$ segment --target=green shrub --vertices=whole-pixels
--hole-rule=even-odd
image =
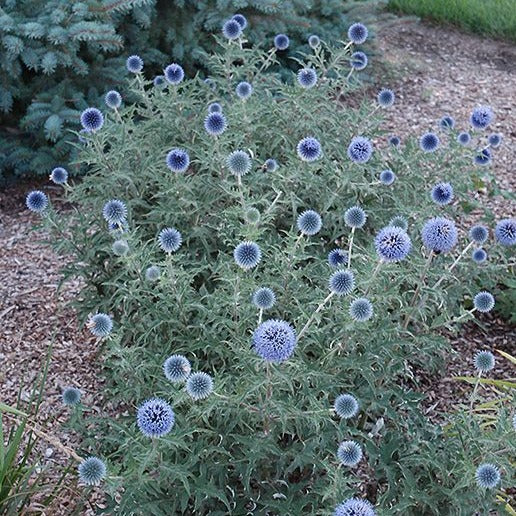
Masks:
[[[75,257],[64,273],[84,279],[84,289],[76,304],[84,321],[97,312],[111,314],[115,326],[107,338],[97,340],[107,384],[104,396],[117,415],[90,417],[83,446],[107,458],[111,468],[105,489],[112,495],[107,509],[125,514],[330,514],[338,503],[351,496],[366,497],[377,505],[380,515],[469,514],[472,510],[486,513],[498,505],[494,493],[478,489],[474,477],[479,462],[489,458],[507,475],[510,469],[502,441],[490,441],[481,449],[465,446],[461,435],[448,435],[421,410],[420,372],[437,372],[446,359],[447,339],[439,332],[473,318],[472,297],[481,289],[491,290],[503,274],[509,251],[489,241],[489,261],[479,266],[471,261],[467,230],[460,229],[459,243],[450,254],[430,254],[422,248],[420,230],[429,217],[441,215],[458,221],[464,210],[480,209],[479,220],[494,221],[468,193],[482,176],[489,188],[490,168],[473,168],[472,159],[484,138],[481,132],[474,133],[474,146],[460,147],[454,130],[440,130],[441,147],[434,153],[422,153],[414,137],[399,148],[387,145],[377,101],[366,100],[357,107],[356,73],[349,73],[350,45],[322,46],[300,58],[299,65],[314,67],[319,77],[315,87],[306,89],[264,71],[275,64],[274,54],[220,41],[223,52],[203,56],[214,88],[197,78],[160,90],[138,75],[130,85],[137,102],[106,118],[103,128],[87,136],[77,162],[90,171],[78,185],[65,185],[64,196],[74,209],[58,213],[50,204],[42,220],[59,252]],[[261,321],[278,318],[286,321],[298,331],[295,353],[282,363],[268,363],[256,354],[251,337]],[[373,244],[374,235],[398,215],[406,218],[413,248],[408,258],[397,263],[380,263]],[[171,384],[163,373],[163,362],[174,353],[186,356],[194,370],[211,375],[215,390],[206,399],[193,402],[183,384]],[[172,403],[176,423],[167,436],[151,439],[140,434],[136,422],[137,406],[155,396]],[[336,247],[348,250],[352,244],[351,267],[357,283],[351,295],[330,297],[328,252]],[[257,242],[263,255],[258,265],[250,270],[239,269],[233,258],[234,248],[243,241]],[[210,137],[202,127],[210,102],[220,102],[229,126],[221,136]],[[340,467],[336,455],[339,442],[351,439],[359,442],[365,454],[358,468]],[[374,141],[373,158],[361,164],[351,162],[346,152],[352,138],[363,133]],[[337,395],[350,392],[360,403],[360,413],[348,420],[338,418],[332,408]],[[296,218],[309,208],[322,215],[322,230],[313,236],[299,235]],[[295,149],[299,141],[308,135],[320,140],[323,157],[310,163],[301,161]],[[121,199],[129,209],[126,219],[108,229],[102,210],[109,199]],[[251,158],[251,171],[239,179],[228,171],[227,156],[240,148]],[[366,322],[355,322],[348,313],[351,299],[366,297],[373,303],[374,316]],[[430,199],[430,188],[439,181],[452,182],[455,202],[439,208]],[[159,250],[158,235],[167,226],[179,229],[183,241],[176,253]],[[174,173],[165,166],[168,151],[184,148],[192,159],[185,173]],[[251,303],[252,293],[264,285],[276,292],[276,305],[262,312]],[[358,204],[368,213],[365,227],[351,231],[343,221],[344,211]],[[253,93],[245,102],[235,96],[235,86],[244,79],[253,84]],[[391,186],[380,184],[379,173],[388,167],[398,176]],[[146,280],[148,266],[159,266],[160,279]],[[271,157],[279,163],[276,171],[267,171],[264,163]]]

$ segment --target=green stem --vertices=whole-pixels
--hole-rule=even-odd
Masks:
[[[334,292],[330,292],[330,294],[318,305],[316,309],[312,314],[302,329],[297,338],[298,342],[307,330],[313,321],[315,317],[322,309],[330,299],[334,296]]]

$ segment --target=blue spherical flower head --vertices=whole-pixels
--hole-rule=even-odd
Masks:
[[[498,222],[495,229],[495,237],[499,243],[505,246],[512,246],[516,244],[516,218],[506,218]]]
[[[81,395],[82,394],[80,390],[74,387],[68,387],[63,390],[62,396],[62,400],[65,405],[70,406],[74,406],[80,403]]]
[[[222,134],[227,128],[227,123],[226,118],[223,113],[219,112],[215,112],[208,114],[204,121],[204,126],[207,133],[213,136],[217,136]]]
[[[25,201],[27,208],[31,211],[38,213],[42,213],[47,208],[48,204],[48,199],[46,195],[42,192],[38,190],[30,192],[27,196]]]
[[[349,309],[349,313],[352,319],[357,322],[364,322],[372,318],[373,314],[373,306],[371,302],[366,298],[359,298],[354,300],[351,304]]]
[[[276,301],[276,297],[272,289],[265,287],[261,287],[253,293],[252,300],[253,304],[258,308],[262,310],[269,309],[273,307]]]
[[[210,88],[210,89],[215,90],[217,89],[217,86],[214,80],[209,77],[208,77],[203,80],[204,84]]]
[[[112,250],[115,255],[120,256],[124,256],[128,254],[129,250],[129,246],[127,241],[122,239],[117,239],[119,240],[114,241],[112,245]]]
[[[474,108],[470,116],[470,122],[473,128],[483,130],[487,128],[491,123],[494,117],[492,110],[489,106],[481,106]]]
[[[487,259],[488,256],[486,251],[482,248],[478,248],[473,250],[471,256],[473,261],[478,264],[484,263]]]
[[[317,82],[317,74],[315,70],[311,68],[304,68],[299,70],[297,74],[297,80],[300,86],[306,89],[312,88]]]
[[[367,40],[368,34],[368,30],[366,26],[361,23],[353,23],[348,29],[348,37],[350,41],[356,44],[363,44]]]
[[[491,163],[492,158],[490,149],[486,148],[485,148],[478,151],[473,160],[473,162],[477,165],[481,166],[485,166]]]
[[[145,271],[145,279],[150,282],[154,282],[156,281],[160,278],[161,274],[161,270],[159,266],[158,266],[153,265],[148,267]]]
[[[82,112],[80,117],[81,125],[89,132],[94,132],[98,130],[103,126],[104,120],[103,114],[97,108],[89,107]]]
[[[396,178],[396,176],[392,170],[388,169],[381,171],[379,178],[381,183],[387,186],[392,185]]]
[[[222,29],[223,35],[229,40],[234,40],[238,38],[242,35],[242,28],[239,22],[235,19],[231,19],[224,22]]]
[[[274,45],[276,49],[281,51],[286,50],[289,46],[290,41],[288,36],[284,34],[277,34],[274,38]]]
[[[362,228],[365,224],[367,219],[367,215],[365,211],[361,207],[357,206],[354,206],[347,209],[344,214],[344,221],[346,225],[352,228]]]
[[[358,71],[360,71],[366,68],[368,63],[368,59],[366,54],[365,53],[360,51],[356,51],[351,55],[350,64],[352,68]]]
[[[371,158],[373,151],[373,147],[371,141],[367,138],[359,136],[352,139],[347,151],[347,155],[353,162],[358,163],[366,163]]]
[[[322,149],[320,144],[318,140],[312,137],[305,137],[298,142],[296,150],[299,157],[304,161],[308,162],[312,162],[317,160],[321,157],[322,153]]]
[[[337,415],[343,419],[348,419],[353,417],[357,414],[359,410],[359,406],[358,402],[356,398],[350,394],[340,394],[336,399],[334,405],[334,409]]]
[[[401,139],[397,136],[391,136],[389,139],[389,143],[391,146],[398,147],[401,145]]]
[[[104,313],[97,313],[91,317],[87,324],[87,326],[92,334],[97,337],[102,338],[108,336],[111,332],[113,328],[113,322],[110,316]]]
[[[87,485],[99,485],[101,481],[105,478],[107,470],[105,463],[100,459],[96,457],[91,456],[81,462],[78,467],[79,480],[83,483]]]
[[[249,155],[245,152],[241,150],[238,150],[231,153],[227,158],[226,163],[229,170],[233,175],[238,176],[243,176],[248,173],[251,169],[251,159]]]
[[[184,78],[184,72],[183,67],[176,63],[172,63],[165,68],[164,73],[165,79],[171,84],[176,85],[182,82]]]
[[[440,146],[440,141],[438,137],[435,133],[430,132],[423,135],[420,139],[420,147],[423,151],[427,153],[434,152]]]
[[[395,96],[393,91],[389,89],[385,88],[382,88],[378,94],[377,99],[379,105],[384,108],[390,107],[394,104],[395,100]]]
[[[445,115],[447,116],[442,117],[439,123],[440,128],[445,130],[449,130],[454,128],[455,124],[455,120],[451,116]]]
[[[490,312],[494,308],[495,304],[495,300],[493,295],[486,291],[481,291],[475,295],[473,300],[474,308],[478,311],[484,313]]]
[[[252,340],[253,347],[257,354],[263,359],[269,362],[281,362],[287,360],[292,354],[296,346],[296,337],[294,329],[285,321],[281,320],[272,319],[264,322],[258,326],[253,335]]]
[[[122,100],[122,98],[119,92],[115,90],[111,90],[106,93],[105,98],[105,102],[108,107],[112,109],[117,109],[121,106]]]
[[[167,155],[166,159],[166,163],[170,170],[177,173],[183,173],[187,170],[190,163],[190,159],[188,153],[183,149],[179,148],[175,148],[170,151]]]
[[[357,442],[353,441],[343,441],[339,446],[337,452],[337,456],[339,460],[343,465],[351,467],[355,466],[359,463],[363,456],[361,447]]]
[[[339,296],[347,295],[351,293],[355,286],[355,280],[353,272],[349,270],[338,270],[333,273],[329,280],[329,287],[330,291]]]
[[[470,238],[475,242],[481,244],[485,242],[488,238],[489,234],[489,232],[488,228],[482,225],[476,225],[472,227],[471,226],[469,233]]]
[[[309,35],[308,42],[309,46],[313,49],[317,48],[320,44],[320,40],[319,36],[315,35],[311,35],[310,37]]]
[[[159,89],[164,89],[166,85],[166,80],[164,76],[165,75],[159,75],[154,77],[153,82],[154,87],[158,88]]]
[[[502,141],[502,135],[498,133],[492,133],[494,134],[490,134],[488,138],[488,142],[491,147],[495,148],[499,147]]]
[[[124,202],[119,200],[113,199],[105,203],[102,212],[103,218],[109,223],[115,223],[120,224],[126,221],[127,213],[127,208]]]
[[[435,217],[427,221],[423,227],[421,233],[424,246],[429,250],[438,253],[448,253],[456,245],[458,236],[456,227],[454,222],[448,219],[441,217]]]
[[[236,21],[240,26],[242,30],[246,28],[247,26],[247,20],[244,15],[240,14],[236,13],[238,14],[233,15],[232,20]]]
[[[153,438],[164,436],[170,432],[175,422],[175,415],[170,405],[165,400],[158,398],[153,398],[144,402],[137,410],[137,424],[143,435]]]
[[[258,245],[254,242],[248,241],[244,241],[237,245],[233,253],[234,259],[237,265],[243,269],[248,270],[253,268],[257,266],[261,259],[261,251]]]
[[[62,167],[57,167],[52,170],[52,171],[50,175],[50,180],[56,184],[60,185],[68,183],[67,182],[68,178],[68,174],[67,170]]]
[[[221,104],[217,102],[212,102],[214,103],[209,104],[208,108],[208,112],[211,113],[222,113],[222,108]]]
[[[316,211],[312,210],[306,210],[298,216],[297,221],[297,228],[303,235],[312,236],[316,234],[321,230],[322,226],[322,220],[320,215]]]
[[[389,262],[399,262],[406,258],[410,252],[412,246],[410,238],[406,232],[406,231],[401,228],[393,226],[387,226],[380,230],[380,232],[376,235],[374,243],[377,254],[382,261]]]
[[[431,193],[431,198],[433,202],[439,205],[443,206],[449,204],[453,200],[454,196],[453,188],[450,183],[438,183],[432,188]]]
[[[479,487],[486,489],[493,489],[500,483],[501,477],[498,467],[492,464],[486,463],[479,466],[476,471],[476,481]]]
[[[163,368],[165,376],[168,380],[174,383],[184,382],[189,376],[191,372],[191,365],[189,361],[184,356],[175,354],[167,358],[163,365]]]
[[[276,160],[272,158],[270,158],[266,160],[264,164],[264,167],[267,172],[273,172],[277,170],[278,166],[278,164]]]
[[[142,59],[137,55],[132,55],[127,58],[126,63],[127,70],[132,73],[138,73],[142,71],[144,63]]]
[[[198,372],[190,375],[187,380],[186,387],[187,392],[193,400],[198,401],[207,398],[213,391],[213,381],[210,375],[206,373],[202,372]]]
[[[328,257],[328,262],[331,267],[336,268],[341,266],[347,264],[348,260],[348,254],[346,251],[337,248],[329,252]]]
[[[355,498],[351,498],[346,500],[342,503],[337,506],[334,513],[334,516],[376,516],[374,509],[372,504],[366,500]]]
[[[253,87],[252,86],[249,82],[243,81],[236,86],[236,87],[235,91],[238,97],[245,100],[246,99],[250,97],[253,91]]]
[[[467,132],[461,132],[457,137],[457,142],[462,145],[465,146],[469,144],[471,140],[471,137],[469,133]]]
[[[480,351],[475,354],[474,359],[474,365],[476,369],[479,373],[485,373],[493,369],[495,364],[495,360],[494,356],[491,352],[487,351]]]
[[[172,253],[177,251],[181,247],[182,243],[182,236],[180,232],[176,229],[172,227],[161,229],[158,237],[159,245],[162,250],[167,253]]]
[[[389,222],[389,225],[392,226],[398,227],[406,231],[408,228],[408,222],[406,218],[400,215],[396,215],[398,216],[394,216]]]

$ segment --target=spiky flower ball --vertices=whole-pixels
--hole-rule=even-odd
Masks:
[[[109,223],[115,223],[120,224],[126,221],[127,213],[127,208],[124,202],[119,200],[113,199],[105,203],[102,212],[103,218]]]
[[[102,338],[108,336],[111,332],[113,328],[113,322],[110,316],[104,313],[97,313],[90,318],[87,325],[93,335],[97,337]]]
[[[166,159],[166,163],[169,169],[177,173],[184,173],[188,168],[190,161],[189,154],[183,149],[179,148],[175,148],[170,151],[167,155]]]
[[[351,55],[350,64],[352,68],[358,71],[365,69],[368,63],[368,59],[366,54],[364,52],[360,51],[356,51]]]
[[[166,67],[164,71],[164,75],[167,81],[171,84],[176,85],[182,82],[184,78],[184,72],[183,67],[176,63],[172,63]]]
[[[489,106],[480,106],[475,108],[474,108],[470,116],[470,122],[472,126],[476,129],[484,130],[490,125],[494,117],[492,110]]]
[[[379,105],[384,108],[390,107],[394,104],[395,100],[395,95],[393,91],[387,88],[382,88],[384,89],[381,89],[377,96],[377,100]]]
[[[263,310],[272,308],[276,301],[276,297],[272,289],[265,287],[261,287],[253,293],[252,300],[253,304],[258,308]]]
[[[512,246],[516,244],[516,218],[506,218],[498,222],[495,228],[495,237],[499,243],[505,246]]]
[[[242,176],[246,174],[250,171],[251,167],[251,159],[249,155],[245,152],[241,150],[238,150],[231,153],[227,158],[226,163],[228,168],[230,172],[236,176]]]
[[[309,35],[308,42],[309,46],[313,49],[317,48],[320,44],[320,40],[319,36],[315,35],[311,35],[310,37]]]
[[[312,236],[316,234],[321,230],[322,226],[322,220],[320,215],[316,211],[312,210],[306,210],[298,216],[297,221],[297,228],[303,235]]]
[[[420,147],[423,151],[427,153],[434,152],[439,147],[440,143],[439,137],[435,133],[429,132],[420,137]]]
[[[475,242],[481,244],[485,242],[488,238],[489,232],[488,228],[482,225],[475,225],[470,228],[469,233],[470,238]]]
[[[322,153],[322,149],[320,144],[318,140],[312,137],[305,137],[298,142],[296,150],[299,157],[304,161],[308,162],[312,162],[317,160],[321,157]]]
[[[294,329],[284,320],[272,319],[266,321],[259,325],[257,329],[253,332],[252,343],[253,347],[257,354],[263,359],[270,362],[281,362],[287,360],[292,354],[296,345],[296,335]]]
[[[222,108],[221,104],[217,102],[212,102],[214,103],[209,104],[208,109],[208,113],[222,113]]]
[[[371,302],[366,298],[359,298],[354,300],[350,305],[349,309],[349,313],[352,319],[357,322],[364,322],[370,319],[373,315],[373,306]]]
[[[485,166],[491,163],[492,159],[492,157],[490,149],[486,148],[479,150],[474,157],[473,161],[477,165],[481,166]]]
[[[243,31],[247,26],[247,20],[244,15],[238,13],[234,15],[231,18],[239,24]]]
[[[348,260],[348,253],[341,249],[337,248],[329,252],[328,257],[328,262],[330,266],[336,268],[341,266],[347,264]]]
[[[79,481],[87,485],[99,485],[101,481],[105,478],[107,471],[105,463],[100,459],[94,456],[90,456],[81,462],[78,467]]]
[[[290,41],[288,36],[284,34],[277,34],[274,38],[274,45],[276,49],[281,51],[286,50],[289,46]]]
[[[160,398],[151,398],[140,405],[137,411],[137,425],[143,435],[153,438],[161,437],[169,433],[174,426],[175,416],[171,406],[164,400]]]
[[[329,287],[330,291],[339,296],[347,295],[352,292],[355,286],[355,280],[353,272],[350,270],[336,270],[331,276],[329,280]]]
[[[473,300],[474,308],[478,311],[484,313],[490,312],[494,308],[495,304],[495,300],[494,296],[490,293],[486,291],[481,291],[475,295]]]
[[[474,359],[474,366],[479,373],[485,373],[493,369],[495,364],[495,360],[494,356],[491,352],[487,351],[480,351],[475,354]]]
[[[244,217],[245,217],[245,221],[249,224],[256,224],[260,221],[261,217],[259,210],[253,207],[251,207],[246,210]]]
[[[236,86],[236,87],[235,91],[238,97],[242,99],[246,99],[250,97],[253,91],[253,87],[252,86],[249,82],[243,81]]]
[[[104,117],[101,111],[96,108],[90,107],[82,111],[80,118],[81,125],[89,132],[94,132],[100,129],[103,125],[104,121]]]
[[[400,215],[396,215],[398,216],[394,216],[389,222],[389,225],[392,226],[398,227],[406,231],[408,228],[408,222],[406,218]]]
[[[235,261],[238,266],[245,270],[248,270],[257,266],[261,259],[261,251],[258,245],[254,242],[248,241],[244,241],[237,245],[237,246],[234,250],[233,256]]]
[[[28,209],[36,213],[41,213],[47,208],[48,204],[48,199],[46,195],[42,192],[38,190],[29,192],[29,193],[26,197],[25,203]]]
[[[436,253],[448,253],[457,244],[458,235],[455,223],[451,220],[441,217],[436,217],[428,220],[423,227],[421,233],[423,244],[427,249]]]
[[[132,73],[138,73],[142,71],[144,64],[143,60],[137,55],[132,55],[127,58],[126,63],[127,70]]]
[[[317,74],[315,70],[311,68],[304,68],[299,70],[297,74],[297,80],[300,86],[306,89],[312,88],[317,82]]]
[[[353,138],[350,143],[348,147],[347,154],[351,161],[358,163],[366,163],[371,158],[373,151],[373,147],[371,141],[367,138],[360,136]]]
[[[342,503],[337,506],[334,512],[334,516],[376,516],[373,505],[369,501],[356,498],[351,498],[346,500]]]
[[[158,238],[159,245],[162,250],[167,253],[172,253],[177,251],[181,247],[182,243],[182,236],[180,232],[176,229],[172,227],[168,227],[170,228],[165,228],[160,231]]]
[[[351,441],[345,441],[340,444],[337,451],[337,456],[339,460],[343,465],[351,467],[356,466],[361,460],[363,455],[361,447],[357,442],[349,440]]]
[[[115,255],[120,256],[125,256],[129,251],[129,246],[127,241],[122,239],[118,239],[113,242],[112,246],[112,250]]]
[[[469,133],[467,132],[461,132],[457,137],[457,142],[462,145],[465,146],[469,144],[471,140],[471,137]]]
[[[455,124],[455,120],[451,116],[445,115],[447,116],[442,117],[439,123],[440,128],[445,130],[449,130],[454,128]]]
[[[66,184],[68,179],[68,174],[67,170],[62,167],[57,167],[52,170],[52,171],[50,175],[50,180],[56,184],[60,185],[62,184]]]
[[[433,202],[439,205],[443,206],[449,204],[453,200],[454,194],[453,188],[450,183],[438,183],[432,188],[431,193],[431,198]]]
[[[377,254],[382,261],[389,262],[398,262],[406,258],[411,251],[412,245],[410,238],[406,232],[406,231],[399,227],[393,226],[386,226],[376,235],[374,243]]]
[[[164,76],[165,75],[159,75],[154,77],[153,82],[154,87],[158,88],[159,89],[164,89],[166,85],[166,80]]]
[[[381,171],[379,178],[381,183],[387,186],[391,185],[395,180],[396,176],[392,170],[388,169]]]
[[[495,148],[499,147],[502,141],[502,135],[498,133],[491,133],[488,138],[488,142],[491,147]]]
[[[226,129],[227,125],[226,118],[223,113],[219,112],[213,112],[208,114],[204,121],[204,127],[208,134],[215,136],[221,135]]]
[[[391,146],[398,147],[401,145],[401,139],[397,136],[391,136],[389,139],[389,143]]]
[[[348,419],[354,417],[358,413],[359,409],[359,404],[357,400],[353,395],[349,394],[340,394],[336,399],[334,405],[334,409],[337,415],[343,419]]]
[[[478,248],[473,250],[471,256],[473,261],[478,264],[484,263],[487,259],[488,256],[486,251],[482,248]]]
[[[501,478],[500,472],[498,467],[490,463],[486,463],[481,465],[477,468],[475,476],[478,486],[485,489],[492,489],[496,487],[500,482]]]
[[[346,225],[352,228],[362,228],[365,224],[367,219],[367,215],[365,211],[359,206],[354,206],[347,209],[344,214],[344,221]]]
[[[62,400],[65,405],[70,406],[74,406],[80,403],[81,395],[82,394],[80,390],[74,387],[68,387],[63,390],[62,396]]]
[[[222,28],[222,32],[225,37],[230,40],[234,40],[238,38],[242,35],[242,27],[238,21],[234,19],[229,20],[225,21]]]
[[[264,167],[267,172],[273,172],[277,170],[278,166],[278,164],[276,160],[272,158],[270,158],[266,160],[264,164]]]
[[[213,391],[213,380],[209,374],[202,372],[197,372],[190,375],[187,380],[186,384],[186,388],[187,392],[192,399],[196,401],[207,398]]]
[[[363,44],[367,40],[368,34],[368,30],[366,26],[361,23],[353,23],[348,29],[348,36],[349,40],[355,44]]]
[[[186,380],[189,376],[191,372],[191,365],[189,361],[182,355],[175,354],[167,358],[163,365],[163,369],[165,377],[170,381],[174,383],[182,382]]]
[[[106,94],[104,99],[107,106],[112,109],[117,109],[121,106],[122,100],[122,98],[119,92],[115,90],[111,90],[106,93]]]
[[[159,266],[153,265],[148,267],[145,271],[145,279],[150,282],[154,282],[158,280],[160,278],[161,274],[161,270]]]

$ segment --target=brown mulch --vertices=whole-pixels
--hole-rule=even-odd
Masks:
[[[42,365],[49,346],[53,341],[53,356],[48,375],[43,405],[38,420],[44,429],[74,450],[80,443],[78,437],[62,427],[70,413],[61,406],[60,394],[64,386],[76,386],[82,390],[84,404],[96,411],[101,404],[102,380],[99,375],[94,340],[84,329],[80,329],[75,313],[65,305],[79,293],[80,283],[66,283],[61,290],[56,290],[60,280],[58,269],[63,260],[38,242],[42,236],[30,231],[35,217],[24,209],[24,195],[35,185],[26,183],[0,193],[0,362],[3,366],[0,371],[1,401],[13,405],[21,388],[22,399],[26,399]],[[496,114],[493,130],[504,134],[503,147],[496,152],[495,169],[499,188],[515,191],[516,178],[513,173],[516,114],[512,100],[516,85],[516,48],[506,43],[487,40],[446,28],[441,28],[408,20],[383,22],[378,29],[378,41],[384,57],[391,66],[391,76],[386,85],[396,90],[397,106],[386,113],[389,131],[402,137],[410,133],[420,134],[429,129],[434,129],[441,116],[447,114],[453,115],[459,126],[466,128],[471,108],[479,104],[491,104]],[[452,342],[457,354],[449,357],[444,379],[428,378],[429,410],[437,412],[454,404],[445,400],[467,399],[470,387],[450,380],[451,375],[471,375],[471,362],[474,351],[480,348],[510,350],[515,338],[514,330],[495,318],[487,317],[482,320],[483,328],[470,322]],[[66,455],[47,442],[42,450],[41,464],[49,466],[66,462]],[[507,200],[496,198],[487,201],[498,217],[514,215],[516,209]],[[71,514],[74,503],[72,497],[52,514]],[[507,376],[507,370],[500,359],[493,377]]]

